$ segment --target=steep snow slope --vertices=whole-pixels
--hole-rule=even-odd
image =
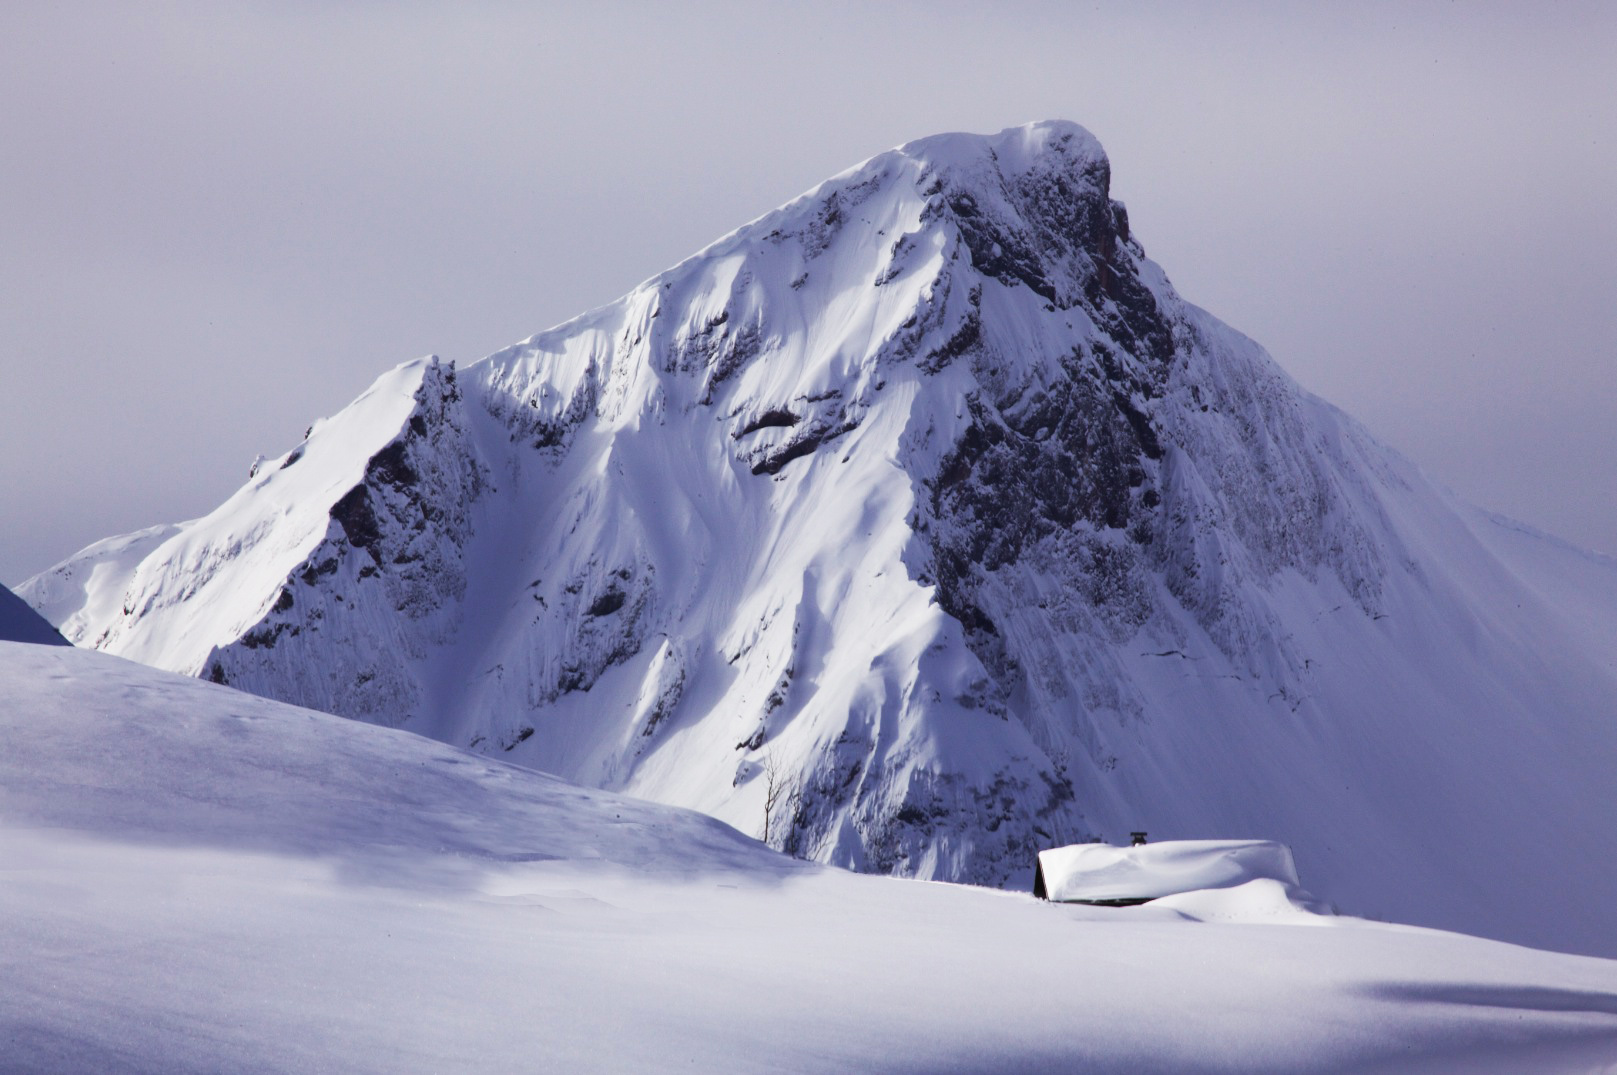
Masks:
[[[1617,759],[1617,567],[1475,515],[1286,377],[1257,345],[1181,299],[1132,236],[1099,144],[1073,124],[1044,122],[986,137],[948,134],[906,145],[849,170],[604,307],[459,371],[431,360],[401,366],[204,519],[96,546],[26,585],[23,594],[77,642],[299,704],[412,730],[599,786],[704,810],[793,853],[871,871],[1025,886],[1036,848],[1145,827],[1158,837],[1270,837],[1295,847],[1307,882],[1353,910],[1575,950],[1615,954],[1617,818],[1610,774]]]
[[[56,630],[24,601],[4,586],[0,586],[0,641],[53,645],[66,645],[66,641]]]
[[[398,732],[294,708],[86,651],[0,643],[0,740],[0,964],[0,1034],[6,1070],[93,1071],[870,1071],[1588,1071],[1617,1054],[1617,964],[1429,931],[1302,914],[1260,891],[1226,890],[1175,897],[1175,906],[1109,911],[1040,903],[1025,895],[863,876],[792,861],[703,816],[590,790]]]

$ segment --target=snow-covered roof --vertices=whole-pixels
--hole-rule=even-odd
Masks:
[[[1230,887],[1259,879],[1273,879],[1293,887],[1300,885],[1290,849],[1279,842],[1263,840],[1191,840],[1162,842],[1122,847],[1099,843],[1071,845],[1042,851],[1037,858],[1046,898],[1055,901],[1107,902],[1146,900],[1195,890]]]

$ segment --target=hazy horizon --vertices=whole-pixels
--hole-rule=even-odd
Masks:
[[[1617,8],[1385,4],[1328,12],[1253,5],[1091,10],[1031,2],[985,11],[959,4],[787,8],[709,3],[683,12],[633,4],[585,14],[501,4],[454,12],[244,4],[10,10],[0,48],[7,158],[0,171],[5,231],[0,297],[7,332],[0,579],[12,586],[98,538],[207,513],[244,481],[255,454],[286,451],[314,418],[335,413],[386,369],[427,352],[466,363],[604,302],[837,171],[893,145],[944,130],[990,131],[1039,118],[1071,118],[1100,137],[1137,236],[1185,297],[1262,343],[1287,371],[1469,500],[1601,552],[1617,553],[1617,306],[1617,69]]]

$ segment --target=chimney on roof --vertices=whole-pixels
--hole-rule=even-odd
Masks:
[[[1147,840],[1147,832],[1143,831],[1131,831],[1131,846],[1138,846],[1146,844]]]

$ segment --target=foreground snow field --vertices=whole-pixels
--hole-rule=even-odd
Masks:
[[[1617,962],[1536,951],[1454,934],[1305,914],[1261,885],[1118,911],[1055,905],[1010,892],[859,875],[790,860],[702,815],[589,790],[401,732],[310,712],[91,652],[0,642],[0,1035],[6,1071],[1226,1071],[1617,1070]]]

